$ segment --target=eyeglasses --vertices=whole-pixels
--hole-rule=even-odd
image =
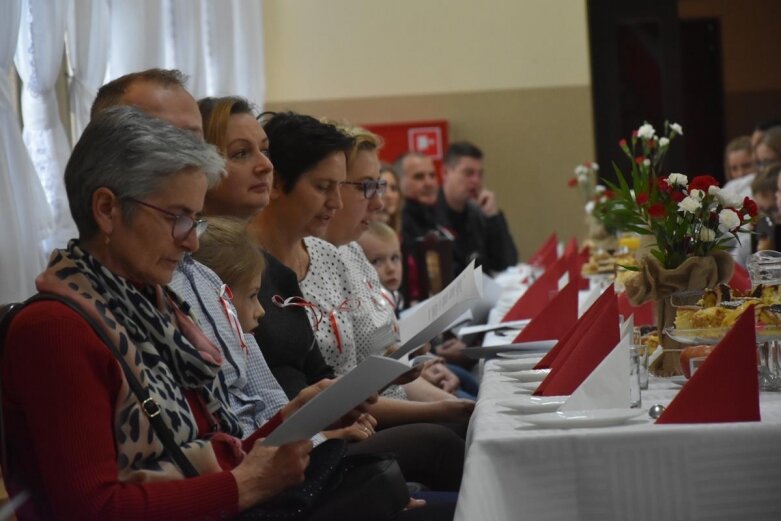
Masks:
[[[155,210],[173,219],[172,232],[172,237],[177,241],[183,241],[187,239],[192,231],[195,229],[196,237],[200,237],[206,229],[208,225],[207,219],[194,219],[187,215],[183,214],[177,214],[151,204],[136,199],[131,197],[124,197],[124,199]]]
[[[344,181],[340,183],[343,185],[352,185],[360,188],[363,192],[363,194],[366,199],[370,199],[376,196],[382,197],[386,191],[388,184],[386,180],[379,180],[367,179],[369,180],[357,181]]]

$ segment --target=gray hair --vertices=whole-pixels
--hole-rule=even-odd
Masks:
[[[177,128],[157,118],[145,114],[134,107],[119,106],[104,110],[87,127],[74,148],[65,170],[65,185],[71,212],[82,240],[89,240],[98,230],[92,211],[92,197],[96,190],[102,187],[108,188],[119,198],[143,199],[157,191],[169,177],[186,169],[199,169],[206,175],[208,188],[215,186],[224,175],[224,160],[213,146],[191,133]],[[132,218],[135,205],[123,205],[123,216],[127,222]]]

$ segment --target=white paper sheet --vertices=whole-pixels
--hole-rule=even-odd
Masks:
[[[373,355],[368,357],[351,371],[338,379],[290,416],[269,435],[261,444],[268,446],[277,446],[296,441],[308,439],[325,429],[358,405],[373,393],[378,392],[386,387],[403,374],[411,369],[407,363],[386,357]]]
[[[511,352],[546,353],[555,346],[558,342],[557,340],[542,340],[526,342],[483,346],[468,347],[463,350],[464,354],[472,358],[481,358],[495,355],[502,352]]]
[[[466,326],[460,329],[458,333],[459,337],[491,331],[506,329],[512,329],[520,331],[524,327],[529,324],[530,319],[523,319],[521,320],[504,322],[504,323],[485,324]]]
[[[474,301],[482,297],[482,267],[475,268],[473,261],[441,292],[427,300],[412,312],[404,316],[399,323],[401,339],[401,346],[391,356],[398,359],[427,342],[442,332],[460,316],[470,308]]]
[[[490,310],[495,307],[502,295],[502,287],[489,276],[484,273],[482,275],[482,298],[477,301],[472,305],[471,310],[473,315],[474,323],[484,323],[487,319]]]
[[[631,336],[626,335],[622,339],[597,367],[582,383],[559,410],[566,411],[586,410],[616,408],[629,408],[630,402],[630,390],[629,386],[630,364],[629,348]]]

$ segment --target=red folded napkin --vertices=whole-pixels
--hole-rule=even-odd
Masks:
[[[551,396],[571,395],[620,341],[620,337],[617,301],[614,294],[606,298],[607,302],[599,312],[585,334],[576,339],[576,343],[569,353],[563,352],[554,360],[551,371],[536,390],[534,395]]]
[[[573,237],[565,246],[565,248],[563,254],[565,256],[572,253],[577,253],[578,249],[577,238]]]
[[[739,265],[740,264],[735,264],[733,274],[729,283],[729,287],[743,291],[749,291],[752,286],[749,274],[746,269]]]
[[[518,335],[513,341],[515,343],[545,340],[557,339],[565,333],[577,322],[578,304],[578,288],[576,282],[569,282],[540,312]]]
[[[563,353],[569,353],[578,341],[588,330],[596,319],[605,309],[610,299],[615,297],[613,287],[609,286],[603,293],[585,313],[562,335],[558,337],[559,340],[555,346],[535,365],[534,369],[548,369],[553,367],[553,363]]]
[[[754,320],[755,315],[753,306],[750,306],[700,366],[655,423],[712,423],[756,421],[760,420],[756,338]]]
[[[535,265],[546,267],[550,266],[557,256],[558,240],[556,234],[552,233],[549,237],[530,258],[528,264]]]
[[[639,306],[633,306],[629,301],[625,291],[618,296],[618,303],[619,313],[623,316],[625,320],[634,315],[634,323],[636,326],[655,325],[655,301],[649,301]]]
[[[504,322],[525,319],[532,319],[537,316],[556,294],[559,288],[558,282],[565,272],[570,272],[570,280],[572,280],[572,265],[575,258],[574,254],[559,259],[542,274],[519,298],[501,321]]]

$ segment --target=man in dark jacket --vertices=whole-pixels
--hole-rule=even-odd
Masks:
[[[442,183],[434,213],[436,224],[450,231],[454,238],[454,269],[457,274],[473,259],[487,272],[498,272],[518,263],[517,251],[504,216],[497,206],[495,194],[483,186],[483,153],[479,148],[468,142],[455,142],[449,147],[443,160]]]

